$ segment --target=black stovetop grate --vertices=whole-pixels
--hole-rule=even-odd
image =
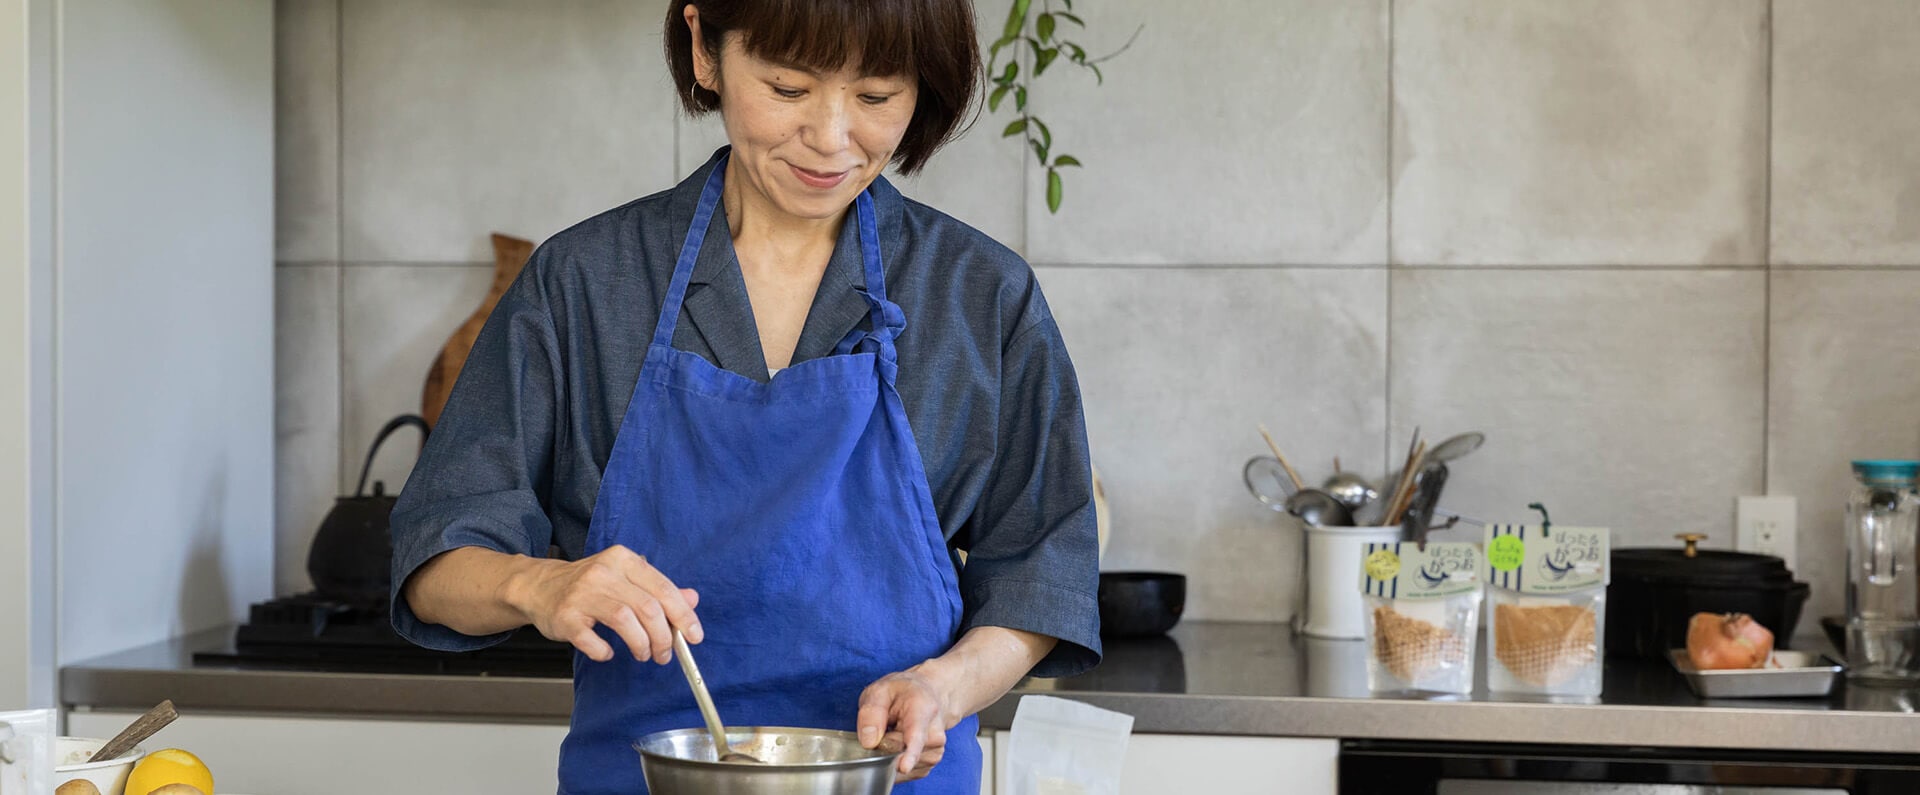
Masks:
[[[194,662],[336,671],[555,677],[571,677],[573,657],[570,645],[551,641],[526,628],[497,645],[473,652],[445,652],[422,648],[402,638],[391,628],[386,602],[348,602],[309,593],[275,599],[250,606],[249,621],[236,629],[232,650],[195,652]]]

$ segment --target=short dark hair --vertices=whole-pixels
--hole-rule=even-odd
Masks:
[[[664,33],[667,59],[682,105],[693,116],[719,109],[719,95],[700,86],[695,78],[691,34],[683,13],[688,4],[698,7],[704,48],[717,62],[726,33],[740,31],[746,51],[757,57],[829,72],[853,65],[869,75],[913,75],[919,84],[916,108],[893,160],[903,174],[917,171],[961,130],[961,120],[971,107],[981,68],[971,0],[678,0],[670,4]]]

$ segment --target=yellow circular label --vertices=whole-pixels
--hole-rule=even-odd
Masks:
[[[1391,549],[1381,549],[1369,555],[1365,562],[1365,570],[1372,579],[1383,581],[1391,580],[1399,574],[1401,562],[1399,556]]]
[[[1488,563],[1494,570],[1507,572],[1516,570],[1522,565],[1525,553],[1525,544],[1518,536],[1500,536],[1492,539],[1487,548],[1486,552]]]

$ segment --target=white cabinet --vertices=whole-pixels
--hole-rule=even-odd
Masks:
[[[1133,734],[1129,740],[1121,781],[1121,795],[1156,795],[1181,792],[1211,795],[1246,795],[1283,792],[1292,795],[1336,795],[1339,741],[1327,739],[1150,734]],[[998,795],[1013,795],[1014,791],[1007,776],[1006,760],[1009,732],[995,732],[996,764],[995,783]]]
[[[1289,738],[1135,734],[1129,742],[1121,789],[1122,795],[1180,792],[1232,795],[1285,792],[1291,795],[1335,795],[1339,748],[1338,740]]]
[[[997,768],[995,762],[995,745],[992,731],[982,731],[978,738],[982,753],[981,795],[995,795],[995,772]]]
[[[567,726],[556,724],[524,724],[204,715],[184,715],[142,746],[150,750],[175,746],[195,753],[207,763],[221,792],[255,795],[413,795],[417,793],[461,793],[465,795],[520,795],[555,792],[558,751]],[[111,737],[139,715],[132,712],[75,712],[68,715],[68,733],[81,736]]]
[[[143,745],[148,750],[177,746],[199,755],[213,772],[220,791],[258,795],[411,795],[425,792],[470,795],[518,795],[555,791],[559,746],[567,730],[564,725],[222,715],[185,715]],[[139,716],[136,712],[70,712],[67,732],[74,736],[111,737]],[[984,771],[995,770],[992,738],[981,735]],[[991,777],[983,775],[982,795],[993,795]]]

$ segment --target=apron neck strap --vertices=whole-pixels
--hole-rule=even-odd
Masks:
[[[715,209],[723,199],[725,174],[731,153],[721,156],[704,184],[688,231],[680,251],[652,339],[652,346],[671,347],[686,293]],[[880,330],[890,325],[884,309],[887,304],[876,214],[870,189],[861,192],[856,198],[854,207],[866,283],[865,292],[878,301],[869,301],[873,329]]]
[[[670,347],[689,283],[715,209],[722,199],[725,172],[730,160],[730,154],[721,156],[705,182],[686,236],[678,256],[669,287],[658,318],[652,341],[653,346]]]

